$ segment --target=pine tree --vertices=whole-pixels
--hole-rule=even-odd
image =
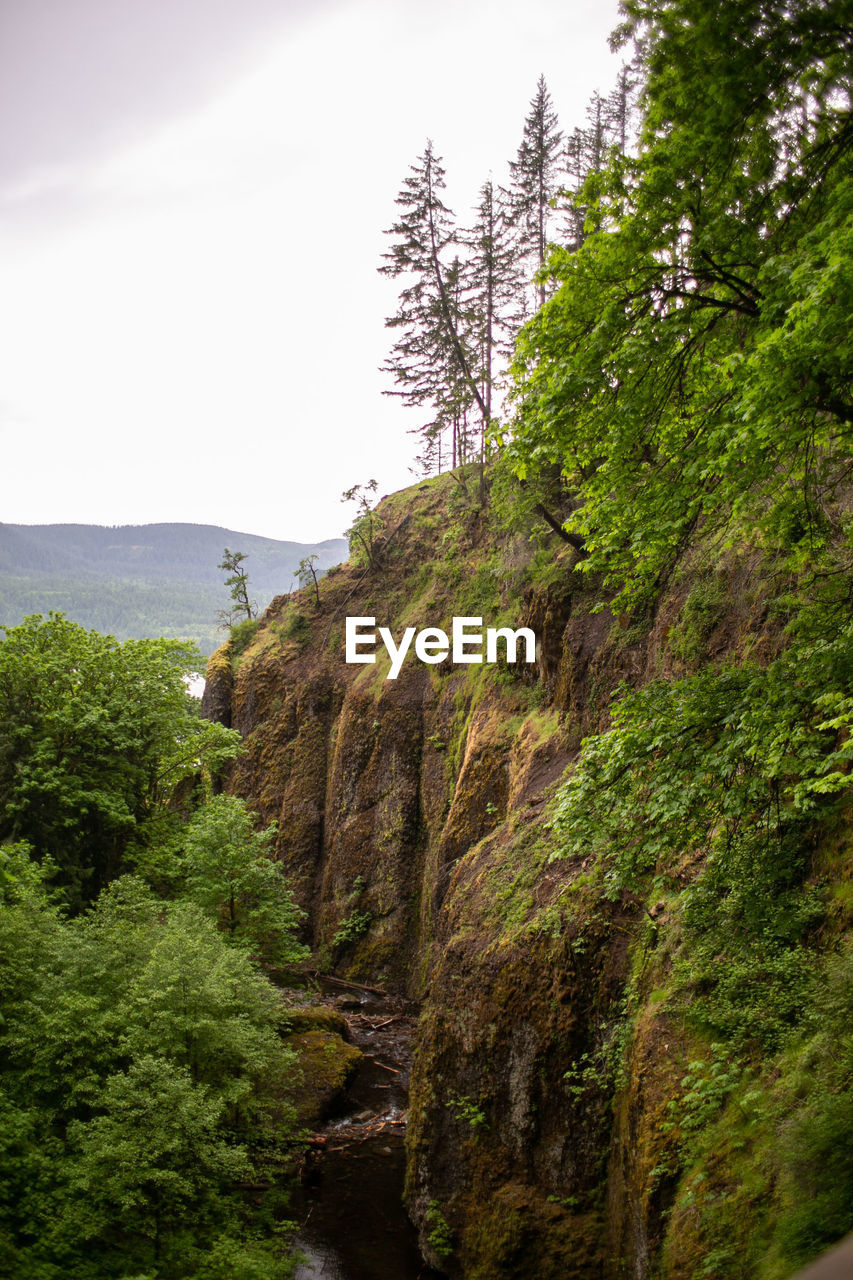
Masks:
[[[493,392],[501,363],[508,355],[522,318],[520,299],[523,293],[523,278],[518,263],[507,193],[495,187],[490,178],[481,188],[473,227],[463,235],[463,242],[468,251],[464,268],[466,281],[464,314],[468,324],[467,337],[474,361],[482,403],[478,450],[482,485],[487,429],[494,415]]]
[[[397,315],[386,320],[387,327],[401,330],[388,361],[381,368],[392,375],[398,388],[385,393],[399,395],[407,405],[433,405],[434,418],[419,429],[426,442],[426,457],[430,466],[441,445],[441,437],[451,424],[460,422],[473,403],[487,420],[487,411],[476,379],[475,368],[466,339],[461,266],[457,260],[447,267],[442,259],[456,243],[453,215],[439,197],[444,185],[444,168],[430,142],[404,182],[396,201],[402,215],[385,234],[397,237],[379,270],[391,278],[406,277],[409,281],[401,291]]]
[[[551,203],[559,188],[557,177],[562,137],[544,77],[540,75],[536,94],[531,102],[516,160],[510,163],[514,219],[521,253],[528,259],[531,277],[541,268],[545,260],[548,242],[547,232]],[[543,281],[535,286],[538,305],[544,304],[547,289]]]
[[[636,104],[635,91],[638,84],[630,66],[624,64],[620,71],[614,88],[607,98],[605,104],[605,120],[611,143],[622,155],[627,153],[635,124]]]
[[[245,614],[245,621],[253,620],[257,613],[257,606],[249,597],[249,572],[241,566],[247,557],[245,553],[233,551],[225,547],[223,561],[217,565],[219,569],[226,571],[229,575],[225,580],[225,585],[229,587],[234,605],[231,610],[219,611],[224,626],[233,626],[235,615]]]
[[[580,202],[579,195],[587,176],[586,151],[584,131],[576,126],[567,138],[564,154],[564,162],[566,183],[561,204],[565,209],[565,215],[561,227],[561,240],[568,248],[575,250],[583,243],[585,212]]]
[[[622,67],[613,90],[605,98],[595,91],[586,107],[586,127],[573,129],[567,139],[563,154],[565,177],[562,206],[565,212],[561,227],[562,242],[570,249],[577,250],[585,239],[584,225],[590,212],[581,194],[588,177],[603,172],[614,154],[626,154],[634,127],[636,82],[629,66]]]

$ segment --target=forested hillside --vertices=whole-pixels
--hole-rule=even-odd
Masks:
[[[14,624],[28,614],[60,611],[81,624],[124,639],[162,636],[194,639],[206,655],[220,642],[219,614],[230,602],[220,565],[226,545],[245,553],[252,597],[259,608],[297,584],[299,560],[315,554],[318,573],[346,556],[346,541],[340,538],[312,544],[279,541],[212,526],[177,524],[105,527],[86,525],[5,525],[0,525],[0,622]]]

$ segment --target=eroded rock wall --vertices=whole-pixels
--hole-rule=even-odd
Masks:
[[[667,1164],[660,1112],[684,1051],[675,1032],[651,1014],[625,1030],[625,985],[656,940],[639,903],[603,899],[585,859],[551,861],[555,840],[550,824],[555,788],[585,734],[604,724],[610,695],[622,679],[638,684],[664,669],[664,640],[681,604],[675,591],[645,623],[594,612],[573,571],[574,553],[555,541],[547,581],[538,580],[531,558],[489,532],[480,513],[464,509],[449,527],[446,509],[454,489],[446,477],[383,503],[375,568],[345,565],[321,581],[319,607],[304,593],[274,600],[244,653],[214,656],[204,707],[242,730],[246,747],[227,784],[279,827],[277,850],[306,912],[306,933],[322,963],[343,975],[399,988],[423,1001],[412,1089],[407,1197],[428,1258],[450,1275],[472,1280],[645,1277],[658,1245],[670,1188],[654,1170]],[[535,669],[418,664],[410,656],[397,680],[385,680],[388,662],[352,667],[343,660],[344,617],[372,616],[399,635],[405,625],[442,625],[476,610],[490,623],[533,626],[539,641]],[[721,645],[731,645],[741,623],[729,617]],[[472,600],[472,580],[489,600]]]

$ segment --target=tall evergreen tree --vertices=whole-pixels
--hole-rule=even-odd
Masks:
[[[604,172],[614,154],[627,154],[634,129],[636,82],[630,66],[622,67],[613,90],[605,97],[595,90],[587,106],[585,127],[575,127],[568,136],[563,153],[564,181],[562,206],[565,210],[561,228],[562,245],[571,250],[578,249],[586,237],[585,223],[590,212],[582,194],[589,176]]]
[[[605,120],[611,143],[622,154],[627,153],[635,125],[637,80],[630,65],[623,65],[617,78],[616,84],[605,102]]]
[[[561,227],[561,241],[568,249],[578,249],[583,242],[585,213],[580,198],[580,192],[585,182],[588,173],[584,130],[576,126],[567,137],[564,154],[565,186],[563,191],[565,212]]]
[[[540,75],[536,93],[531,102],[516,160],[510,163],[514,217],[520,250],[527,259],[531,277],[544,265],[548,242],[548,224],[552,200],[559,188],[558,175],[562,136],[544,77]],[[537,305],[541,306],[545,301],[546,287],[543,281],[536,286]]]
[[[435,417],[421,428],[430,460],[444,431],[474,404],[485,419],[489,415],[476,378],[476,368],[467,344],[462,301],[461,268],[457,261],[446,267],[442,257],[457,243],[452,214],[439,195],[445,186],[443,165],[430,142],[406,179],[395,202],[402,213],[386,234],[396,237],[379,271],[392,278],[406,277],[409,281],[400,292],[398,312],[385,321],[387,326],[401,331],[382,370],[391,374],[398,388],[385,393],[397,395],[410,406],[432,405]]]
[[[518,263],[508,196],[489,179],[481,187],[473,227],[462,236],[468,255],[465,262],[466,293],[464,314],[468,324],[467,335],[482,399],[479,436],[479,458],[482,478],[485,459],[486,431],[494,415],[493,392],[501,364],[507,358],[522,318],[523,276]]]

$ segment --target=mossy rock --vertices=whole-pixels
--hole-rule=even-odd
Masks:
[[[339,1012],[325,1006],[319,1006],[310,1008],[300,1008],[288,1013],[288,1034],[292,1034],[307,1031],[325,1031],[337,1034],[345,1041],[349,1041],[350,1037],[348,1024],[344,1016]]]
[[[476,1215],[465,1239],[464,1251],[467,1261],[465,1273],[471,1280],[531,1280],[588,1280],[601,1274],[602,1223],[598,1214],[571,1212],[562,1205],[545,1199],[535,1188],[514,1182],[504,1185]]]
[[[299,1123],[306,1128],[316,1127],[328,1116],[363,1060],[363,1055],[358,1049],[344,1041],[341,1036],[331,1031],[316,1029],[295,1032],[284,1038],[284,1044],[297,1054],[303,1079],[294,1091],[294,1102]]]

